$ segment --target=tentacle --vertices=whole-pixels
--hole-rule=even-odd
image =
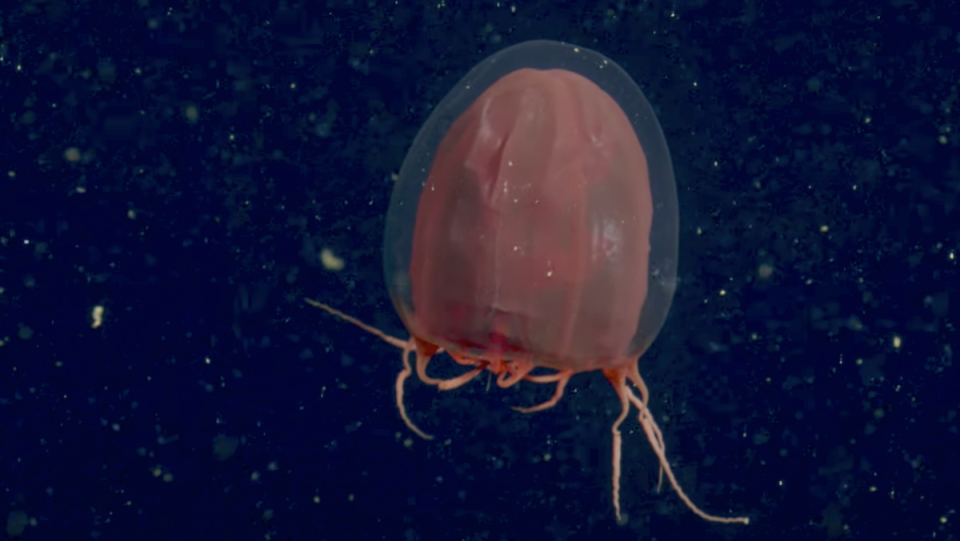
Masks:
[[[640,392],[640,401],[645,405],[649,403],[649,391],[644,381],[640,375],[637,364],[633,364],[628,368],[627,377],[637,388]],[[665,444],[660,428],[654,421],[652,425],[659,447],[666,453]],[[657,490],[658,494],[662,489],[664,471],[662,465],[658,469],[658,479]],[[647,407],[640,409],[640,414],[649,417],[652,415]]]
[[[398,375],[395,385],[395,389],[396,403],[401,416],[408,428],[425,440],[432,440],[433,436],[424,432],[411,421],[406,411],[403,398],[404,394],[404,381],[409,378],[412,372],[409,360],[409,354],[414,351],[412,345],[412,339],[404,349],[402,355],[403,368]]]
[[[408,342],[388,335],[382,331],[325,304],[311,299],[305,299],[306,303],[321,309],[354,325],[360,328],[390,344],[401,349],[406,348]]]
[[[550,375],[557,382],[556,388],[552,398],[540,404],[529,407],[513,407],[514,410],[523,413],[532,413],[542,411],[550,408],[556,405],[562,398],[564,394],[565,388],[570,378],[573,374],[572,370],[558,372],[556,375]],[[532,377],[528,376],[528,380],[536,377]]]
[[[638,420],[648,438],[650,444],[658,458],[661,467],[677,494],[690,510],[703,519],[711,522],[724,523],[736,523],[749,524],[749,517],[721,517],[708,514],[697,507],[682,489],[674,474],[666,457],[666,450],[659,427],[650,413],[645,404],[624,382],[618,394],[623,393],[626,397],[639,411]],[[647,389],[637,371],[637,377],[640,383],[641,395]],[[631,380],[636,386],[637,382],[631,375]]]
[[[498,386],[502,388],[508,388],[520,382],[535,368],[533,364],[528,362],[519,362],[519,367],[515,372],[507,371],[502,372],[498,375],[497,382]]]
[[[541,384],[558,382],[562,379],[567,378],[574,372],[570,371],[560,371],[552,374],[540,375],[533,376],[527,375],[524,379],[533,383],[539,383]]]
[[[442,391],[449,391],[460,387],[468,383],[485,370],[485,367],[481,365],[467,372],[452,378],[444,380],[440,380],[437,386]]]
[[[622,454],[622,436],[619,428],[628,415],[630,406],[627,395],[629,390],[626,384],[625,376],[622,370],[603,372],[613,386],[621,403],[621,412],[612,426],[612,496],[617,522],[621,524],[625,522],[621,514],[620,499],[619,501]]]
[[[432,358],[432,356],[428,356],[418,351],[416,366],[416,372],[420,380],[424,383],[429,385],[438,386],[442,385],[445,380],[431,377],[427,375],[426,370],[427,366]]]
[[[409,417],[406,411],[403,398],[404,394],[404,383],[413,373],[409,360],[409,354],[416,351],[414,339],[404,341],[388,335],[382,331],[325,304],[311,299],[304,299],[307,303],[323,310],[360,328],[394,346],[401,350],[403,368],[398,374],[395,385],[396,404],[402,419],[409,429],[426,440],[430,440],[434,437],[426,433],[416,426]],[[418,357],[417,368],[421,369],[421,355],[417,353]],[[424,370],[429,357],[423,363],[422,369]]]

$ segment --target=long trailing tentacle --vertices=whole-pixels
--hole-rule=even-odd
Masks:
[[[431,357],[419,350],[414,339],[402,340],[391,336],[376,328],[342,312],[324,303],[310,299],[305,299],[306,302],[352,324],[394,346],[401,349],[403,367],[397,376],[395,384],[396,403],[401,417],[408,428],[422,438],[428,440],[434,439],[432,435],[428,434],[414,424],[407,414],[403,399],[405,381],[412,375],[413,371],[408,357],[412,353],[417,355],[416,372],[419,378],[426,384],[436,386],[443,391],[455,389],[469,382],[485,369],[486,364],[481,364],[470,371],[450,379],[441,379],[433,378],[427,375],[426,369]],[[438,349],[438,353],[444,350]]]
[[[409,353],[416,353],[415,342],[411,338],[405,341],[391,336],[378,329],[323,303],[310,299],[304,299],[308,304],[321,309],[358,327],[367,332],[402,350],[402,363],[403,367],[397,376],[395,383],[396,404],[402,419],[409,429],[425,440],[430,440],[434,438],[415,425],[409,417],[406,411],[403,398],[404,394],[404,384],[413,372],[409,360]],[[420,364],[418,355],[418,369]]]
[[[621,524],[625,522],[621,513],[620,500],[620,485],[622,454],[622,436],[619,428],[628,415],[630,407],[627,394],[626,378],[622,370],[603,371],[613,386],[621,403],[621,412],[612,426],[612,498],[617,522]]]
[[[734,523],[749,524],[749,517],[721,517],[708,514],[695,505],[683,490],[678,482],[666,457],[666,449],[660,429],[647,407],[647,400],[642,400],[627,386],[625,381],[621,380],[618,395],[625,396],[639,411],[638,420],[645,433],[654,452],[657,456],[663,473],[665,473],[671,485],[688,508],[698,516],[705,520],[712,522],[729,524]],[[632,383],[637,386],[644,398],[649,399],[646,386],[639,374],[638,370],[634,367],[627,375]]]
[[[304,299],[308,304],[321,309],[360,328],[390,344],[398,348],[403,349],[407,347],[408,341],[393,337],[376,328],[325,304],[311,299]]]

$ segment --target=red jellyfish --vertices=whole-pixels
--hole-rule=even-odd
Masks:
[[[385,278],[396,310],[412,337],[398,339],[318,301],[307,302],[358,326],[402,350],[402,369],[396,379],[396,403],[404,423],[422,438],[432,438],[411,422],[403,403],[404,382],[415,370],[421,381],[445,391],[458,388],[488,369],[503,389],[524,381],[556,385],[551,400],[516,410],[522,413],[540,412],[558,403],[571,376],[599,369],[611,383],[621,403],[621,413],[612,426],[612,500],[617,519],[621,520],[620,496],[621,427],[632,405],[638,410],[638,420],[671,485],[689,509],[707,521],[748,524],[748,517],[721,517],[705,513],[685,494],[671,470],[661,432],[648,407],[650,394],[638,370],[638,361],[662,327],[675,291],[678,242],[677,196],[668,148],[654,111],[634,81],[616,64],[595,51],[557,42],[532,41],[505,49],[473,68],[437,106],[413,142],[396,182],[386,222],[384,254]],[[427,374],[428,362],[441,351],[469,370],[451,379],[436,379]],[[532,373],[539,367],[553,370],[549,374]]]

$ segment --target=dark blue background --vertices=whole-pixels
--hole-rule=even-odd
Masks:
[[[30,517],[22,539],[310,539],[484,540],[521,539],[959,539],[957,346],[960,164],[960,30],[954,2],[729,2],[713,0],[602,2],[365,1],[107,2],[52,0],[7,2],[0,9],[0,476],[0,519],[12,532],[19,517]],[[656,494],[656,460],[635,424],[626,429],[623,503],[630,523],[616,526],[609,496],[610,425],[619,411],[613,392],[599,374],[578,375],[558,408],[528,417],[508,409],[549,396],[551,390],[523,383],[517,391],[487,390],[482,380],[449,394],[411,382],[406,403],[414,419],[438,440],[424,443],[403,427],[391,394],[399,364],[398,351],[304,304],[304,296],[317,297],[399,336],[405,336],[383,286],[379,250],[393,174],[430,109],[477,62],[508,45],[539,37],[573,42],[605,53],[633,76],[658,111],[675,163],[681,208],[680,287],[663,331],[641,364],[675,469],[691,496],[709,512],[752,516],[751,526],[717,526],[693,517],[670,490]],[[345,258],[345,270],[326,272],[317,258],[324,246]],[[213,455],[218,434],[240,444],[225,461]],[[98,303],[107,309],[102,327],[91,329],[90,312]],[[450,361],[434,363],[437,376],[457,373]],[[79,162],[64,159],[68,148],[79,149]]]

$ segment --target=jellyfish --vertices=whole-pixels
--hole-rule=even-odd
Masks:
[[[397,408],[404,423],[421,438],[432,439],[410,419],[403,401],[405,381],[413,375],[444,392],[456,389],[489,371],[501,389],[523,382],[555,385],[553,396],[542,403],[513,409],[526,415],[556,406],[573,375],[599,370],[612,385],[622,409],[612,426],[612,499],[616,520],[621,521],[620,487],[622,436],[620,430],[632,407],[665,476],[686,507],[708,522],[749,524],[748,517],[721,517],[701,510],[682,489],[668,462],[664,438],[649,408],[650,392],[639,372],[639,361],[662,327],[675,293],[678,243],[678,205],[672,165],[666,141],[652,107],[631,77],[609,58],[585,48],[551,41],[532,41],[504,49],[475,66],[436,107],[413,142],[394,187],[384,235],[384,273],[392,302],[411,337],[396,338],[324,303],[307,298],[308,303],[370,332],[402,351],[402,367],[395,381]],[[443,351],[466,371],[447,380],[428,375],[429,361]]]

